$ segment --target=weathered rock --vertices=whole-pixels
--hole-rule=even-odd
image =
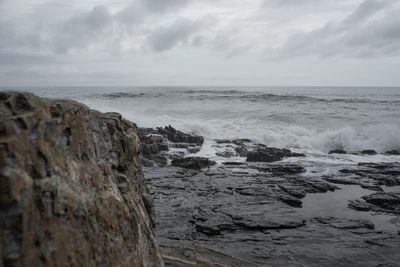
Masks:
[[[300,157],[305,156],[304,154],[294,153],[287,149],[283,149],[270,147],[260,147],[255,150],[247,153],[247,161],[250,162],[270,162],[279,161],[286,157]]]
[[[145,184],[139,158],[141,148],[135,124],[124,119],[117,113],[100,113],[74,101],[42,99],[28,93],[0,93],[0,154],[1,222],[0,226],[2,266],[162,266],[163,262],[153,232],[153,203]]]
[[[197,170],[204,168],[209,167],[216,164],[215,162],[208,159],[209,158],[197,157],[189,157],[181,159],[176,159],[172,161],[171,165],[173,166],[190,169],[199,169]]]

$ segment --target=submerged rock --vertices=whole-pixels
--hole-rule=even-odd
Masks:
[[[164,266],[153,231],[154,219],[154,206],[144,180],[139,158],[141,147],[136,131],[136,125],[124,119],[117,113],[100,113],[74,101],[43,99],[27,93],[0,93],[0,140],[1,222],[0,231],[2,256],[2,266],[101,266]]]
[[[177,159],[173,160],[171,164],[173,166],[190,169],[199,169],[197,170],[204,168],[209,167],[216,164],[215,162],[208,159],[209,158],[197,157],[186,157],[188,158]]]

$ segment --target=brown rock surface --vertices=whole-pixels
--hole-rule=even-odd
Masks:
[[[76,102],[67,100],[51,100],[37,97],[27,93],[8,93],[0,92],[0,195],[1,214],[0,232],[1,240],[0,247],[1,259],[0,266],[162,266],[163,262],[153,233],[154,215],[154,206],[145,184],[139,158],[140,150],[140,143],[136,133],[136,125],[124,119],[117,113],[101,113]]]

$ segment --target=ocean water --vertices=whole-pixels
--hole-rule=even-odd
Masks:
[[[304,161],[314,168],[325,163],[341,165],[363,161],[399,161],[399,156],[385,156],[327,155],[331,149],[343,149],[350,152],[371,149],[381,152],[394,149],[400,149],[400,88],[308,87],[142,87],[123,88],[115,87],[110,88],[98,87],[70,87],[68,88],[4,88],[0,90],[12,90],[29,91],[41,96],[53,98],[68,98],[82,102],[91,108],[106,112],[118,112],[141,127],[154,127],[170,125],[180,130],[204,136],[206,140],[204,148],[199,154],[216,158],[215,153],[215,139],[226,139],[245,138],[274,147],[287,148],[307,154],[307,159],[288,159],[288,161]]]

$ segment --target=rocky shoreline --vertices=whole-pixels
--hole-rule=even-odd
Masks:
[[[71,100],[51,100],[24,93],[6,93],[0,92],[0,140],[1,222],[0,226],[2,266],[164,266],[223,266],[397,266],[400,261],[400,162],[399,151],[393,150],[383,153],[398,160],[387,162],[363,162],[356,164],[336,164],[334,172],[321,174],[306,162],[308,156],[298,152],[257,143],[247,138],[211,141],[216,157],[210,157],[204,151],[209,142],[204,137],[180,131],[170,126],[155,128],[140,128],[117,113],[101,113]],[[355,155],[366,158],[378,154],[373,150],[350,152],[337,149],[329,151],[329,155]]]
[[[305,157],[304,154],[295,153],[287,149],[274,148],[254,143],[247,139],[229,140],[215,140],[215,145],[218,149],[217,156],[226,159],[217,164],[212,159],[196,156],[204,139],[199,136],[186,134],[169,126],[163,128],[138,130],[144,148],[142,158],[145,176],[155,202],[157,223],[156,234],[167,266],[365,266],[396,266],[400,260],[400,220],[398,216],[400,209],[400,163],[360,163],[350,168],[346,165],[333,175],[306,176],[307,166],[282,160],[291,157]],[[319,204],[309,200],[315,195],[321,199],[325,196],[333,197],[349,191],[341,203],[343,212],[331,214],[329,209],[322,209],[321,214],[316,213]],[[383,219],[393,221],[393,228],[387,229],[378,222]],[[375,151],[352,152],[358,155],[374,155]],[[356,187],[366,194],[357,196]],[[330,153],[346,154],[341,149]],[[385,154],[396,155],[398,151],[390,151]],[[240,156],[242,161],[231,159]],[[329,205],[336,206],[334,199]]]

